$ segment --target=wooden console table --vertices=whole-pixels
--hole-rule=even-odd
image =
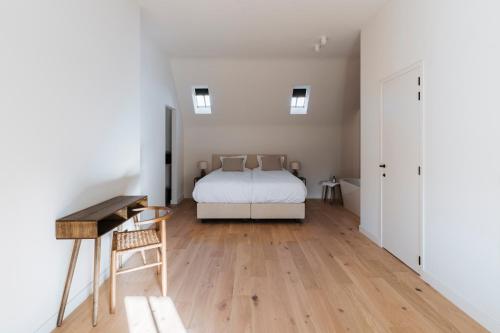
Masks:
[[[61,326],[74,272],[82,239],[94,239],[95,244],[94,249],[94,266],[93,289],[93,307],[92,322],[93,326],[97,325],[99,287],[101,247],[101,236],[112,230],[137,214],[133,209],[147,206],[147,196],[119,196],[56,220],[56,239],[74,239],[74,243],[66,280],[60,306],[57,322],[57,326]]]

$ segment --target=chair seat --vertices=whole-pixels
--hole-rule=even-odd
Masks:
[[[113,239],[113,250],[119,251],[123,251],[132,249],[139,248],[151,245],[160,244],[160,240],[158,236],[157,231],[153,229],[148,229],[144,230],[130,231],[122,232],[118,232],[114,234],[116,235]]]

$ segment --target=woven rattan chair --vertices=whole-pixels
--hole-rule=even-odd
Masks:
[[[153,215],[151,218],[140,221],[138,216],[134,216],[134,223],[137,229],[133,231],[115,231],[113,234],[111,259],[110,296],[110,312],[115,314],[116,300],[116,276],[122,274],[157,266],[157,273],[161,273],[161,284],[162,296],[166,297],[167,291],[167,266],[166,243],[166,221],[170,219],[172,212],[169,208],[152,206],[152,207],[137,208],[133,210],[140,212],[141,217],[148,213]],[[126,253],[137,252],[141,252],[143,259],[143,265],[131,268],[123,269],[117,269],[118,257]],[[144,250],[156,250],[156,262],[147,264]],[[152,224],[155,223],[156,228],[141,229],[137,227],[147,224]]]

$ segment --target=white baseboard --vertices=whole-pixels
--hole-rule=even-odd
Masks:
[[[360,234],[361,233],[378,246],[380,247],[382,246],[380,238],[376,236],[370,232],[365,229],[361,224],[359,227]]]
[[[468,315],[488,330],[494,333],[500,333],[500,322],[486,313],[478,309],[468,301],[462,296],[447,287],[442,283],[430,274],[426,272],[421,272],[421,278],[439,292],[443,296],[458,307]]]

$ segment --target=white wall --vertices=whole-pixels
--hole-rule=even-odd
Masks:
[[[500,67],[499,19],[500,4],[496,1],[421,0],[417,1],[390,1],[377,16],[368,23],[362,31],[361,82],[361,114],[362,124],[361,167],[362,187],[361,228],[376,241],[380,241],[380,209],[379,162],[380,80],[420,60],[424,62],[424,163],[423,167],[424,187],[424,236],[423,277],[435,287],[490,330],[500,332],[500,227],[498,211],[500,195],[500,157],[498,153],[500,113],[498,95]]]
[[[172,134],[171,122],[166,120],[166,106],[177,108],[175,89],[171,72],[170,63],[165,52],[154,39],[151,29],[148,25],[146,14],[142,13],[141,30],[141,189],[144,194],[148,194],[149,203],[155,205],[165,205],[165,194],[166,174],[165,170],[166,132],[166,125],[170,125],[167,131],[169,138]],[[172,199],[175,204],[179,198],[178,189],[181,185],[182,176],[178,176],[180,158],[173,158],[173,180]],[[179,141],[174,139],[173,144],[174,155],[181,148]],[[181,126],[180,117],[176,124],[174,135],[178,136]]]
[[[191,197],[194,177],[199,173],[195,163],[200,160],[211,160],[211,153],[287,153],[290,160],[301,160],[303,169],[300,173],[307,177],[309,197],[320,197],[321,191],[318,182],[331,174],[358,177],[359,168],[356,164],[355,158],[344,152],[358,147],[344,131],[344,122],[350,122],[359,109],[359,60],[335,59],[173,59],[172,65],[179,101],[179,107],[184,117],[184,196]],[[308,115],[289,115],[289,99],[293,85],[306,84],[312,86]],[[213,101],[212,115],[194,115],[191,94],[191,86],[205,83],[209,86]],[[359,124],[350,128],[359,135]],[[343,163],[341,156],[347,156]]]
[[[140,194],[139,71],[139,8],[135,0],[81,1],[13,1],[0,3],[0,95],[0,121],[0,199],[2,210],[2,240],[0,247],[2,270],[0,277],[0,332],[48,332],[54,328],[73,242],[55,239],[55,219],[69,213],[120,194]],[[92,275],[93,241],[83,241],[70,295],[67,314],[89,294]],[[106,277],[109,262],[109,236],[103,238],[101,270]]]
[[[340,161],[340,165],[338,173],[340,176],[351,177],[360,177],[360,58],[350,59],[347,64],[348,78],[346,82],[346,87],[344,93],[344,103],[341,124],[341,136]]]
[[[184,193],[184,160],[185,156],[184,149],[184,138],[183,115],[180,110],[176,110],[172,115],[172,122],[174,125],[175,130],[172,137],[172,197],[171,204],[178,204],[185,198]]]

